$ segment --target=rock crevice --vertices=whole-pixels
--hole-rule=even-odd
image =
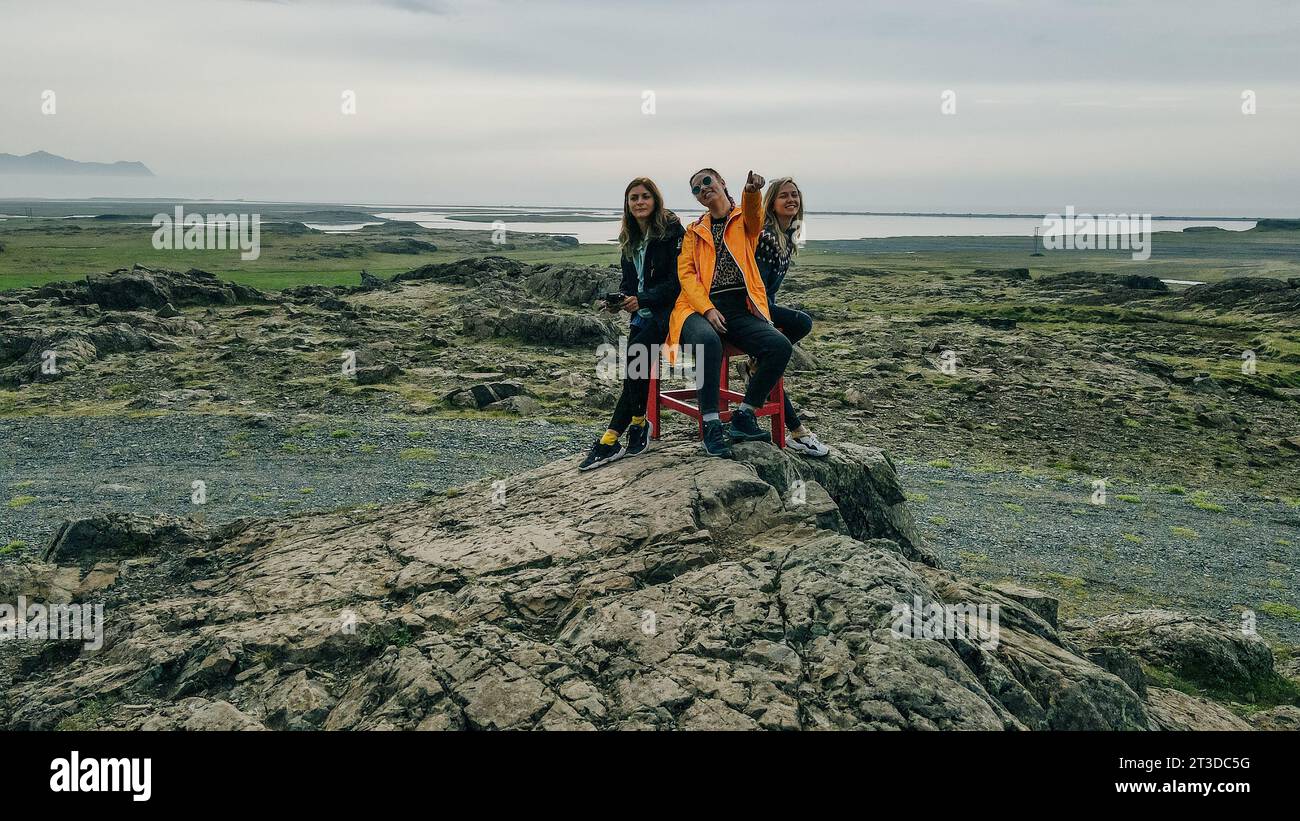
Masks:
[[[39,675],[19,675],[7,694],[0,725],[20,730],[77,725],[92,702],[96,726],[112,728],[437,729],[1145,729],[1186,721],[1187,705],[1160,694],[1165,723],[1154,720],[1115,653],[1084,653],[1054,627],[1055,607],[1033,591],[982,587],[941,569],[911,520],[893,465],[880,450],[848,445],[818,463],[763,445],[738,446],[735,460],[708,459],[693,445],[676,443],[586,475],[569,458],[507,480],[504,501],[485,481],[444,497],[379,509],[240,522],[237,527],[202,532],[181,523],[120,517],[65,525],[45,554],[51,562],[158,559],[129,586],[107,588],[109,629],[103,648],[48,661]],[[990,646],[969,635],[902,638],[895,629],[899,607],[917,602],[999,605],[1000,639]],[[1104,640],[1122,644],[1115,629]]]

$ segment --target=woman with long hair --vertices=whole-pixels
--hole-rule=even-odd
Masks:
[[[754,410],[762,405],[781,378],[793,349],[788,339],[773,327],[768,313],[769,303],[754,254],[763,224],[762,196],[763,178],[750,170],[744,188],[741,207],[737,207],[721,175],[713,168],[704,168],[690,176],[691,191],[706,212],[687,229],[677,263],[681,290],[670,319],[667,347],[672,353],[679,344],[696,351],[698,398],[703,424],[703,447],[709,455],[728,456],[733,441],[771,441],[769,434],[758,427]],[[759,362],[751,376],[742,401],[732,413],[729,426],[725,429],[720,421],[719,404],[722,346],[725,340]]]
[[[783,177],[770,182],[763,201],[765,220],[755,253],[756,260],[765,286],[770,316],[773,323],[793,344],[806,337],[812,330],[812,318],[804,312],[777,305],[776,295],[798,250],[796,239],[803,227],[804,205],[799,187],[791,177]],[[797,452],[816,457],[828,456],[829,450],[800,420],[786,390],[784,394],[785,412],[784,417],[787,430],[786,445]]]
[[[585,471],[627,456],[645,452],[654,433],[645,415],[651,363],[657,360],[660,346],[667,335],[670,314],[680,291],[677,269],[677,256],[681,247],[684,230],[678,217],[666,208],[659,187],[647,177],[636,177],[625,188],[621,229],[619,239],[622,276],[618,301],[605,303],[611,313],[621,310],[631,313],[622,389],[607,430],[595,442],[578,469]],[[626,450],[618,442],[625,430],[629,434]]]

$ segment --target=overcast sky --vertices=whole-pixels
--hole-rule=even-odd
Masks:
[[[812,209],[1039,213],[1065,210],[1207,215],[1300,216],[1300,5],[1290,0],[1153,2],[1020,0],[901,2],[705,2],[598,0],[392,0],[366,3],[341,0],[0,1],[0,153],[45,150],[82,161],[142,160],[159,176],[151,180],[113,181],[0,178],[0,197],[116,194],[399,204],[492,204],[617,206],[626,180],[643,173],[660,182],[671,206],[691,205],[687,177],[700,166],[715,166],[737,191],[746,170],[797,177]],[[356,92],[356,115],[341,113],[343,91]],[[55,91],[56,114],[41,114],[42,92]],[[1242,114],[1242,92],[1256,94],[1257,114]],[[956,114],[940,112],[944,91],[955,92]],[[654,91],[655,114],[643,114],[643,92]]]

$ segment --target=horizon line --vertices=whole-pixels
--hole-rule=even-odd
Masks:
[[[271,205],[302,205],[342,207],[361,210],[374,209],[456,209],[460,210],[527,209],[602,211],[618,211],[607,206],[563,205],[527,205],[509,204],[481,205],[417,203],[398,203],[365,205],[354,202],[227,198],[147,197],[98,197],[0,197],[0,202],[42,202],[57,203],[112,202],[239,203],[251,203]],[[1032,213],[998,212],[906,211],[860,211],[833,209],[829,210],[810,210],[805,213],[823,215],[926,217],[974,218],[1041,219],[1060,212]],[[1150,219],[1176,221],[1246,221],[1268,219],[1287,219],[1283,217],[1237,216],[1201,216],[1170,214],[1152,215]],[[1107,216],[1101,212],[1075,211],[1080,216]]]

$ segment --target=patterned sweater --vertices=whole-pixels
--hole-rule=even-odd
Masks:
[[[786,232],[787,242],[785,253],[781,251],[776,232],[780,230],[779,225],[773,222],[767,222],[764,226],[755,251],[755,258],[767,292],[769,304],[775,304],[775,296],[787,273],[791,262],[796,228],[793,224]]]

